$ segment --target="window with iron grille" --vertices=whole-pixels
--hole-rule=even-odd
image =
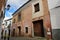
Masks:
[[[35,11],[36,12],[40,11],[39,4],[40,3],[38,3],[34,5]]]

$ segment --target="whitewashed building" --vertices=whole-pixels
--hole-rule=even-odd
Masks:
[[[11,30],[12,18],[11,18],[9,19],[4,20],[2,25],[3,29],[4,30],[3,35],[5,35],[5,30],[8,36],[9,30]]]
[[[50,11],[50,16],[52,29],[52,34],[53,40],[60,40],[60,0],[48,0],[48,3]]]

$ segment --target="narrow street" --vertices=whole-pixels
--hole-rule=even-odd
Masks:
[[[33,38],[30,38],[26,37],[28,38],[24,37],[13,37],[9,39],[12,40],[46,40],[46,38],[37,37]],[[0,40],[2,40],[1,38]]]
[[[0,0],[0,40],[60,40],[60,0],[52,0],[54,1],[50,0]]]

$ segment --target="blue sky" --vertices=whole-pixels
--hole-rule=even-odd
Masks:
[[[13,13],[20,7],[26,2],[29,0],[8,0],[7,2],[7,6],[9,4],[11,6],[9,10],[4,10],[6,11],[5,14],[5,19],[7,19],[11,18]]]

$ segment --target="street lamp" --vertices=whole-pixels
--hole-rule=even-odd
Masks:
[[[5,10],[4,14],[5,15],[7,9],[7,12],[10,8],[10,5],[8,4],[6,8],[3,10]],[[4,17],[5,17],[6,16],[4,16]]]
[[[7,10],[9,10],[10,9],[10,5],[8,4],[7,6]]]

